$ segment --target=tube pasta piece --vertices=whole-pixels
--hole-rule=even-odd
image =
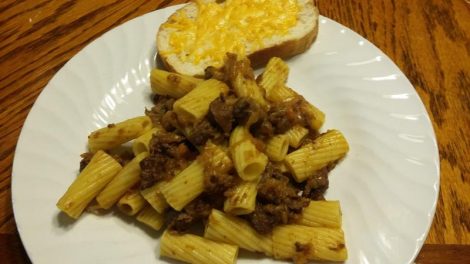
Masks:
[[[190,202],[198,196],[204,191],[204,167],[202,163],[195,159],[191,164],[162,187],[161,192],[162,190],[163,195],[170,206],[175,210],[179,211]]]
[[[256,232],[247,221],[237,217],[229,215],[217,210],[213,209],[209,217],[203,237],[216,241],[237,245],[242,248],[252,252],[261,252],[269,256],[273,256],[272,247],[273,245],[271,235],[262,235]]]
[[[289,154],[285,157],[285,162],[297,182],[302,182],[315,173],[315,172],[331,163],[336,161],[343,157],[349,151],[349,146],[342,133],[337,130],[330,130],[316,138],[313,143],[308,144]]]
[[[131,216],[137,214],[146,204],[146,202],[144,198],[143,198],[138,190],[130,190],[125,194],[124,194],[118,202],[117,205],[120,211],[126,214]]]
[[[230,135],[229,144],[232,147],[244,140],[252,138],[247,128],[243,126],[238,126],[234,129],[233,129]]]
[[[102,215],[106,213],[106,210],[100,206],[97,202],[93,202],[93,201],[86,207],[85,212],[90,213],[96,215]]]
[[[238,174],[243,180],[248,181],[254,181],[258,179],[265,168],[267,164],[268,160],[267,156],[262,153],[258,150],[254,144],[251,139],[252,138],[247,128],[242,126],[238,126],[232,131],[229,142],[231,156],[235,167]]]
[[[241,75],[239,75],[236,79],[234,87],[235,93],[236,93],[238,97],[247,97],[251,98],[255,101],[260,105],[263,106],[267,106],[267,102],[265,100],[260,88],[254,79],[249,79],[245,78]]]
[[[141,194],[144,198],[158,213],[163,214],[165,211],[169,206],[164,197],[161,190],[164,185],[168,183],[163,181],[155,184],[151,187],[141,190]]]
[[[108,209],[118,201],[129,189],[140,181],[141,168],[140,167],[140,162],[149,155],[146,151],[137,156],[124,166],[124,167],[112,180],[98,195],[96,199],[101,208]]]
[[[297,225],[276,226],[273,232],[273,250],[274,258],[279,259],[294,259],[311,260],[334,261],[345,261],[347,258],[347,251],[345,247],[344,232],[340,229],[318,227],[309,227]]]
[[[153,136],[154,135],[163,130],[159,127],[155,127],[150,130],[146,132],[142,135],[137,138],[133,141],[132,148],[134,155],[136,156],[143,152],[149,152],[149,144]]]
[[[140,117],[132,118],[119,123],[102,128],[91,133],[88,137],[88,146],[91,152],[95,152],[99,150],[106,150],[114,148],[119,146],[122,144],[127,142],[140,136],[152,128],[152,123],[149,117],[145,116]]]
[[[214,175],[220,173],[228,173],[233,167],[233,163],[228,154],[225,150],[209,141],[204,147],[200,158],[205,168],[206,175]]]
[[[311,201],[307,207],[303,209],[301,217],[298,224],[306,226],[318,227],[341,228],[342,222],[340,205],[339,201]]]
[[[57,207],[72,218],[77,219],[86,207],[98,194],[113,178],[122,168],[120,164],[114,159],[103,151],[97,151],[93,156],[89,163],[78,176],[59,200],[57,204]]]
[[[227,59],[225,65],[226,73],[230,73],[228,78],[235,92],[238,97],[249,97],[256,101],[260,106],[266,107],[267,103],[265,99],[261,88],[259,87],[254,78],[254,74],[250,64],[250,61],[246,56],[239,60],[238,59],[236,54],[227,54]]]
[[[325,120],[325,115],[323,112],[313,105],[306,101],[304,102],[303,103],[302,108],[307,114],[309,116],[308,121],[309,126],[314,130],[319,130],[322,126]]]
[[[288,102],[298,97],[299,96],[295,91],[288,87],[284,85],[280,85],[273,88],[267,92],[266,97],[269,101],[276,103]]]
[[[298,148],[301,144],[303,139],[308,135],[309,131],[308,129],[299,125],[297,125],[293,127],[285,133],[287,136],[289,141],[289,145],[294,148]]]
[[[258,150],[254,144],[250,139],[246,139],[232,147],[231,148],[232,159],[237,172],[240,178],[246,181],[254,181],[258,179],[265,168],[268,162],[267,156]]]
[[[165,231],[161,239],[160,246],[160,255],[189,263],[202,264],[231,264],[236,263],[238,252],[238,247],[233,245],[215,242],[205,238],[190,234],[185,234],[181,235],[177,234],[173,234],[169,231]]]
[[[260,87],[262,87],[268,95],[272,89],[278,86],[282,86],[286,83],[288,76],[289,72],[289,68],[287,64],[281,59],[277,57],[272,57],[269,61],[264,71],[261,76],[259,83]]]
[[[284,160],[284,159],[287,154],[289,146],[289,139],[287,135],[283,134],[281,135],[277,135],[268,140],[267,144],[266,145],[266,151],[265,151],[270,160],[275,161],[280,161]]]
[[[165,219],[164,215],[157,212],[152,206],[148,205],[145,208],[140,211],[136,218],[137,220],[138,221],[150,227],[155,230],[160,230],[163,225],[165,221]]]
[[[224,211],[233,215],[243,215],[251,213],[255,210],[256,202],[257,189],[258,181],[242,181],[230,191],[230,195],[226,199],[224,203]]]
[[[175,73],[171,73],[166,71],[157,69],[153,69],[151,72],[150,79],[152,91],[160,95],[167,95],[174,98],[178,98],[182,97],[194,89],[197,85],[204,80],[200,79]]]
[[[203,119],[209,110],[210,103],[228,90],[228,86],[224,83],[214,79],[210,79],[202,82],[198,84],[196,88],[195,88],[187,94],[179,99],[175,102],[173,108],[177,115],[179,119],[185,123],[194,124],[198,122]]]

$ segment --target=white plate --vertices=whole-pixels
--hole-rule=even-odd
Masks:
[[[288,61],[291,68],[289,84],[326,113],[327,120],[323,128],[339,128],[349,140],[351,149],[347,157],[330,175],[331,182],[326,198],[340,200],[343,212],[343,223],[349,255],[348,263],[408,263],[412,261],[423,244],[434,214],[439,185],[439,162],[435,136],[428,116],[414,88],[391,60],[372,44],[347,28],[329,19],[321,17],[318,39],[309,51]],[[107,124],[143,114],[145,106],[150,106],[149,71],[154,66],[155,34],[158,27],[177,7],[172,7],[147,14],[110,31],[83,49],[58,72],[38,98],[25,123],[17,146],[13,169],[13,206],[18,229],[29,256],[34,263],[155,263],[166,261],[158,257],[158,234],[135,224],[132,220],[114,215],[98,216],[86,213],[75,223],[59,215],[55,204],[76,176],[81,153],[85,152],[87,133]],[[238,263],[272,263],[266,258],[243,255]]]

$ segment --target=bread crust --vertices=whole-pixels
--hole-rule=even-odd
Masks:
[[[167,57],[162,57],[160,53],[158,51],[157,56],[157,60],[160,60],[162,63],[164,67],[164,69],[170,72],[173,72],[178,73],[174,67],[168,62]],[[202,76],[194,75],[196,76],[194,77],[204,77]]]
[[[319,16],[317,7],[313,5],[313,0],[312,5],[315,12],[313,13],[318,16],[315,19],[315,26],[305,35],[298,39],[291,39],[275,45],[258,50],[253,53],[249,54],[248,57],[250,59],[252,67],[257,68],[263,67],[268,62],[270,58],[275,57],[279,57],[283,59],[287,59],[304,52],[309,49],[313,42],[315,41],[318,34],[319,24],[318,18]],[[182,73],[177,71],[175,67],[170,63],[167,56],[162,56],[159,51],[157,55],[163,64],[166,70],[173,72]],[[204,77],[203,73],[194,75],[196,77]],[[157,45],[159,40],[157,37]],[[178,12],[179,10],[175,11]],[[158,46],[157,49],[158,52]]]
[[[275,57],[279,57],[283,59],[287,59],[304,52],[309,49],[311,45],[316,39],[318,32],[318,17],[317,19],[316,26],[307,34],[300,39],[289,40],[274,46],[266,48],[264,48],[253,53],[248,56],[250,60],[253,67],[258,68],[266,65],[270,58]]]

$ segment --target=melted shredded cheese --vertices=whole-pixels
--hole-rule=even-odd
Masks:
[[[245,55],[251,51],[263,47],[263,41],[272,37],[286,35],[292,27],[296,26],[299,8],[296,0],[284,0],[280,1],[264,0],[227,0],[222,4],[208,3],[198,0],[196,2],[198,11],[196,19],[192,18],[185,12],[179,12],[163,25],[163,27],[172,30],[169,37],[170,49],[163,52],[167,55],[176,54],[183,62],[190,61],[198,64],[203,60],[209,60],[215,63],[215,67],[222,66],[226,52],[230,52]]]

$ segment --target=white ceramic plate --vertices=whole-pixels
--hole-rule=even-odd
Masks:
[[[289,84],[326,113],[327,120],[323,128],[339,128],[349,140],[351,150],[347,157],[330,175],[331,180],[327,198],[340,200],[343,212],[343,223],[349,255],[348,263],[408,263],[412,261],[423,244],[434,215],[439,185],[439,162],[435,136],[428,116],[414,88],[391,60],[372,44],[347,28],[329,19],[321,17],[318,39],[309,51],[288,61],[291,68]],[[55,204],[77,175],[80,154],[86,151],[86,139],[89,132],[107,124],[143,114],[145,106],[150,106],[149,71],[154,65],[156,29],[178,7],[172,7],[147,14],[110,31],[83,49],[60,70],[42,92],[27,118],[17,146],[13,169],[13,206],[18,229],[29,256],[34,263],[156,263],[169,260],[160,260],[158,250],[159,234],[137,225],[130,219],[110,214],[103,216],[84,214],[76,223],[60,215]],[[272,263],[271,259],[242,254],[239,263]]]

